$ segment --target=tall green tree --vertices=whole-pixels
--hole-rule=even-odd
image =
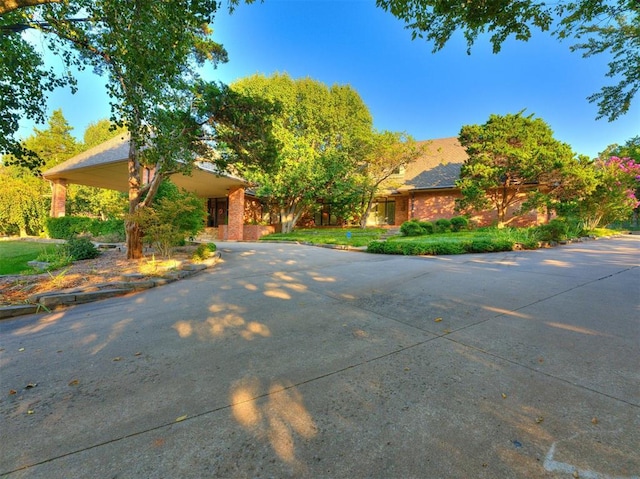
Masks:
[[[7,13],[0,8],[0,50],[2,54],[0,61],[0,153],[31,168],[38,168],[43,165],[41,159],[34,151],[27,149],[17,136],[20,120],[28,119],[40,124],[46,121],[46,103],[47,95],[56,88],[68,85],[74,86],[74,80],[68,76],[55,74],[54,69],[45,65],[42,55],[33,45],[25,39],[16,25],[24,24],[28,19],[23,12],[13,11]],[[5,2],[0,5],[7,7],[9,2]]]
[[[573,39],[576,43],[570,48],[586,57],[606,53],[610,53],[609,71],[606,75],[618,83],[604,86],[600,91],[587,98],[591,102],[597,102],[599,109],[598,116],[607,118],[611,121],[628,112],[632,100],[640,87],[640,4],[635,0],[562,0],[551,2],[539,0],[506,1],[502,0],[467,1],[453,0],[377,0],[376,4],[404,21],[412,33],[412,38],[424,38],[434,44],[434,52],[442,49],[456,31],[461,30],[467,42],[468,52],[478,38],[489,32],[494,53],[499,52],[502,44],[509,37],[524,41],[530,40],[534,30],[550,31],[559,39]]]
[[[418,144],[409,134],[397,132],[383,131],[373,133],[370,148],[360,169],[361,200],[358,215],[362,229],[366,227],[368,217],[374,200],[380,189],[400,186],[394,182],[393,176],[399,173],[401,169],[418,159],[424,153],[427,144]]]
[[[37,236],[43,231],[45,219],[48,215],[50,203],[50,191],[41,179],[33,175],[27,168],[14,165],[7,166],[0,165],[0,214],[0,234],[6,235]]]
[[[215,64],[226,60],[226,51],[212,39],[211,23],[217,8],[216,0],[171,0],[163,2],[140,0],[133,3],[127,0],[72,0],[33,7],[18,5],[23,21],[41,30],[49,42],[49,48],[63,58],[67,66],[81,68],[92,67],[94,71],[107,77],[107,91],[111,99],[112,121],[128,130],[130,137],[129,166],[129,218],[135,218],[138,209],[149,207],[160,183],[171,174],[179,172],[189,173],[195,159],[214,162],[222,169],[231,161],[255,161],[268,158],[268,148],[262,147],[268,122],[261,107],[266,105],[233,95],[224,85],[206,84],[200,80],[198,67],[207,62]],[[142,232],[139,224],[132,220],[126,223],[128,257],[134,259],[142,256]],[[154,178],[147,184],[142,182],[142,166],[155,170]],[[12,113],[12,118],[29,104],[21,100]],[[15,15],[19,10],[15,10],[6,15]],[[29,84],[24,87],[28,90],[34,86]]]
[[[491,115],[488,121],[481,125],[467,125],[462,127],[459,136],[460,143],[466,150],[469,157],[461,168],[460,179],[456,182],[463,196],[457,205],[462,209],[481,210],[491,207],[495,208],[500,226],[507,224],[517,216],[508,217],[509,209],[521,203],[525,196],[535,194],[540,203],[540,195],[562,183],[564,170],[574,161],[574,154],[569,146],[553,138],[553,131],[544,121],[531,115],[525,116],[521,113],[502,115]]]
[[[280,107],[273,121],[273,134],[280,146],[274,167],[268,170],[244,171],[244,176],[258,184],[257,193],[272,202],[279,211],[284,232],[291,231],[304,213],[312,210],[320,199],[330,203],[341,198],[352,189],[352,172],[363,159],[372,126],[372,118],[367,108],[357,93],[349,86],[335,85],[330,87],[309,78],[293,79],[284,73],[271,76],[255,75],[235,82],[232,86],[233,90],[247,95],[256,96],[275,103]]]
[[[87,126],[83,135],[83,142],[82,147],[83,151],[98,145],[106,141],[111,139],[117,135],[122,135],[128,133],[124,127],[120,127],[107,119],[102,119],[91,123]]]
[[[41,159],[41,167],[31,168],[35,174],[39,174],[43,170],[56,166],[76,154],[80,151],[80,146],[72,134],[73,128],[74,127],[70,126],[61,109],[56,109],[52,114],[47,123],[47,128],[44,129],[34,128],[32,134],[22,142],[23,147],[31,151],[36,152]]]
[[[54,166],[64,161],[75,154],[79,148],[75,139],[71,134],[73,129],[68,123],[61,110],[55,110],[48,120],[47,128],[42,129],[34,128],[33,133],[20,144],[20,148],[36,152],[43,161],[37,164],[29,163],[30,168],[18,165],[17,159],[9,155],[4,155],[0,171],[3,186],[0,190],[0,220],[4,225],[3,230],[13,233],[17,232],[21,235],[38,235],[42,230],[49,210],[51,193],[49,185],[40,176],[40,167],[45,168]]]
[[[613,156],[606,159],[598,159],[591,164],[592,173],[596,182],[595,187],[585,194],[571,199],[563,205],[568,213],[577,216],[582,222],[586,230],[604,226],[617,221],[625,221],[629,219],[640,204],[637,193],[640,189],[640,162],[630,158],[621,158]]]

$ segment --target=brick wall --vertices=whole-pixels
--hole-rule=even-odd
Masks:
[[[245,206],[245,195],[244,188],[240,187],[235,187],[230,189],[228,197],[229,201],[228,208],[228,224],[225,233],[226,239],[232,241],[239,241],[243,240],[243,233]]]
[[[51,207],[50,212],[50,217],[55,218],[61,217],[65,216],[66,198],[66,180],[60,179],[56,179],[58,180],[51,181],[52,195]]]
[[[409,206],[410,202],[408,197],[397,197],[396,200],[394,225],[400,225],[409,219],[410,208]]]
[[[455,200],[462,196],[454,191],[445,191],[439,192],[423,192],[415,193],[415,198],[409,200],[409,206],[413,200],[413,210],[409,218],[428,221],[434,221],[441,218],[450,218],[459,214],[455,209]],[[530,226],[547,222],[547,215],[533,210],[526,214],[522,215],[508,223],[509,226],[519,227]],[[497,214],[495,210],[486,210],[472,215],[470,220],[478,226],[488,226],[497,223]],[[513,217],[514,212],[519,208],[519,204],[509,208],[507,216],[507,220]],[[401,224],[398,214],[396,212],[396,224]]]

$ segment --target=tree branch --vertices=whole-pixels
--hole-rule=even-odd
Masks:
[[[5,0],[2,2],[0,2],[0,16],[18,9],[23,8],[54,3],[59,3],[63,0]]]

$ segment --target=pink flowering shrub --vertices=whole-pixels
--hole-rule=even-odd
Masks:
[[[639,196],[640,184],[640,164],[633,159],[613,156],[606,160],[599,160],[594,163],[595,172],[597,179],[597,187],[589,194],[578,201],[578,208],[586,229],[591,229],[617,221],[623,221],[629,218],[633,212],[640,204]]]

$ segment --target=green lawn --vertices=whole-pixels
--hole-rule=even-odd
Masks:
[[[45,251],[53,251],[57,245],[50,243],[42,243],[22,241],[0,241],[0,275],[15,274],[19,274],[30,269],[26,262],[34,260]]]
[[[379,238],[385,231],[383,228],[373,228],[361,229],[357,227],[351,228],[327,228],[305,229],[294,230],[292,233],[277,233],[261,237],[261,241],[289,241],[310,243],[317,244],[326,244],[347,245],[356,247],[361,246],[365,246],[370,242]]]

